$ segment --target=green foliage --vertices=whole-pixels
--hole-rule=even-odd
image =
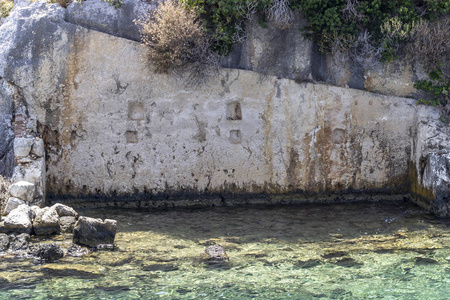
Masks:
[[[12,0],[0,0],[0,18],[4,18],[8,16],[14,5],[14,1]]]
[[[101,0],[104,2],[110,3],[109,4],[117,9],[123,6],[125,4],[120,0]]]
[[[423,90],[428,92],[432,94],[433,98],[429,100],[423,99],[419,99],[417,103],[436,106],[443,105],[443,106],[447,104],[449,97],[450,85],[450,81],[447,77],[446,79],[444,74],[440,68],[430,72],[430,80],[419,80],[414,86],[415,88]]]
[[[243,22],[246,20],[253,9],[262,14],[266,5],[270,4],[273,0],[181,0],[188,7],[196,10],[205,27],[207,32],[214,44],[213,46],[214,50],[221,54],[226,54],[230,52],[238,34],[239,34],[239,30],[243,28]]]

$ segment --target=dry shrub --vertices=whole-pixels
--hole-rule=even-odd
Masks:
[[[9,193],[10,181],[0,175],[0,212],[3,212],[3,210],[9,197]]]
[[[421,21],[413,30],[411,42],[408,47],[408,51],[419,61],[423,63],[428,72],[441,67],[444,65],[444,72],[446,68],[449,64],[450,32],[450,17],[447,16],[436,22]]]
[[[289,5],[289,0],[273,0],[270,6],[267,7],[266,10],[267,15],[270,22],[275,25],[282,29],[288,28],[292,25],[293,21],[293,13]]]
[[[148,47],[150,59],[158,72],[166,73],[171,72],[179,73],[188,71],[190,79],[194,83],[201,81],[205,76],[209,67],[214,66],[218,66],[218,56],[211,51],[211,44],[207,37],[195,11],[189,9],[184,5],[175,1],[164,1],[154,12],[150,14],[146,20],[135,22],[142,26],[141,33],[142,42]]]

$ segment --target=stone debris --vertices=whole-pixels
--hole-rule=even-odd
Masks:
[[[28,250],[28,249],[30,245],[30,239],[31,239],[30,235],[25,233],[22,233],[17,235],[13,234],[9,235],[10,245],[9,245],[11,250],[16,251],[24,250]]]
[[[56,211],[59,216],[60,217],[64,217],[68,216],[78,218],[78,213],[72,208],[68,206],[64,205],[60,203],[57,203],[52,206],[52,209],[56,210]]]
[[[78,220],[74,227],[73,234],[73,243],[90,247],[96,247],[102,244],[114,244],[115,237],[117,228],[117,221],[115,220],[106,219],[104,220],[81,216]]]
[[[214,245],[208,246],[202,254],[202,258],[207,261],[211,263],[218,263],[226,261],[229,261],[229,258],[225,251],[224,247],[218,244]]]

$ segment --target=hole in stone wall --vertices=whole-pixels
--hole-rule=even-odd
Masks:
[[[332,134],[332,141],[336,144],[340,144],[344,142],[345,140],[345,131],[343,129],[335,128]]]
[[[138,141],[138,135],[137,131],[127,131],[125,134],[127,143],[137,143]]]
[[[128,116],[129,120],[144,120],[145,118],[145,113],[144,104],[139,102],[129,102],[128,109]]]
[[[227,120],[242,120],[242,115],[241,106],[239,102],[235,101],[227,104]]]
[[[236,144],[241,143],[242,139],[241,133],[240,130],[231,130],[230,133],[230,138],[229,138],[232,143]]]

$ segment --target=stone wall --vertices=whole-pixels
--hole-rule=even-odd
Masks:
[[[155,73],[146,58],[146,50],[137,42],[104,33],[71,23],[66,10],[56,5],[37,2],[16,8],[0,30],[0,77],[20,89],[21,105],[26,108],[25,121],[28,138],[43,138],[46,154],[43,158],[27,155],[33,159],[46,159],[41,183],[53,197],[71,196],[78,197],[107,196],[109,202],[122,196],[140,201],[156,201],[160,199],[211,196],[219,201],[232,201],[226,195],[282,195],[295,193],[301,201],[325,201],[392,198],[402,198],[408,196],[412,169],[417,167],[416,158],[428,155],[426,146],[417,151],[418,123],[434,124],[440,117],[434,108],[414,105],[416,100],[382,95],[354,89],[303,82],[294,76],[278,77],[245,70],[223,69],[203,86],[188,87],[182,77]],[[280,64],[273,70],[283,70],[293,65],[292,74],[309,68],[308,60],[300,61],[302,54],[295,58],[295,63]],[[22,168],[19,161],[14,174],[31,174]],[[299,45],[294,52],[309,54],[309,50]],[[284,202],[283,197],[273,196],[269,200],[277,199]],[[0,93],[6,94],[8,89],[3,85]],[[18,179],[27,181],[24,176],[15,175]],[[12,114],[3,115],[4,121]],[[261,48],[267,42],[259,41]]]

